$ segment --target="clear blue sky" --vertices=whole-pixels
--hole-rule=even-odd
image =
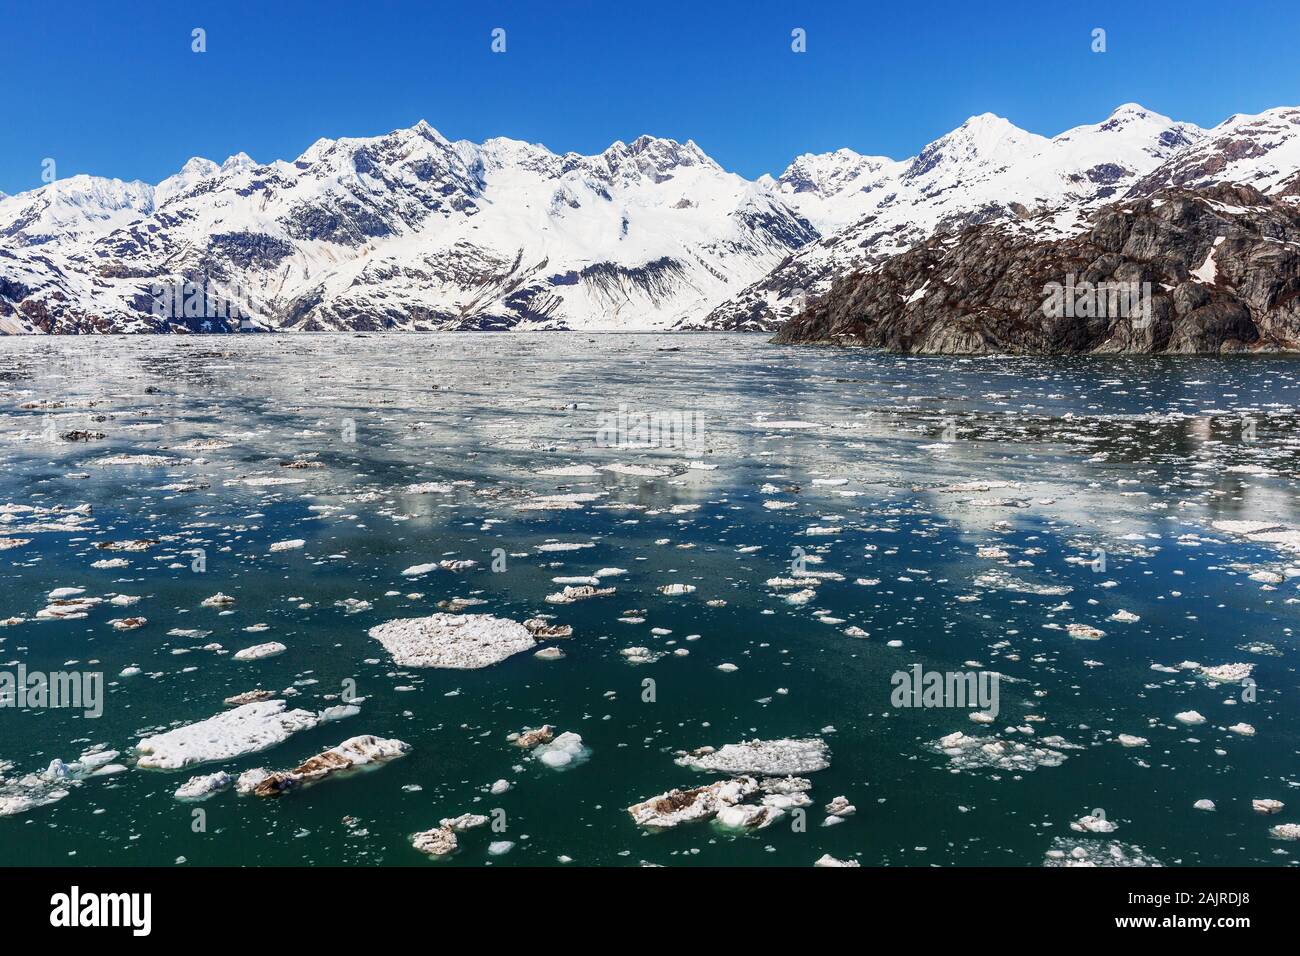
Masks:
[[[11,193],[40,186],[41,161],[54,157],[60,177],[82,172],[158,182],[195,154],[219,160],[242,149],[260,161],[293,158],[320,136],[375,135],[425,118],[451,139],[503,135],[589,153],[644,133],[695,140],[722,165],[748,176],[779,171],[799,152],[849,148],[903,158],[975,113],[991,111],[1044,135],[1101,118],[1127,100],[1208,127],[1235,113],[1300,103],[1300,4],[1296,0],[1083,2],[988,0],[809,0],[799,3],[758,0],[605,0],[420,0],[413,2],[301,0],[113,0],[0,0],[0,191]],[[1107,53],[1090,52],[1092,28],[1107,30]],[[191,29],[206,29],[208,52],[191,53]],[[507,53],[492,54],[490,32],[505,28]],[[790,51],[794,27],[807,30],[807,53]]]

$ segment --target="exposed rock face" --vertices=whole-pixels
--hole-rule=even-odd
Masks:
[[[1293,197],[1267,196],[1250,186],[1218,185],[1197,190],[1165,189],[1148,198],[1126,200],[1100,208],[1085,231],[1067,239],[1038,239],[1016,224],[985,224],[954,235],[938,235],[871,270],[845,276],[777,335],[775,342],[857,345],[900,352],[967,354],[1067,354],[1097,352],[1207,353],[1300,350],[1300,205]],[[1139,293],[1126,309],[1106,292],[1119,288]]]

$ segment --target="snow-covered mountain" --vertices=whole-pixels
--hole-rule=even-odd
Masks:
[[[880,166],[882,174],[852,196],[862,209],[859,219],[800,250],[766,276],[694,323],[698,327],[769,330],[799,311],[808,299],[826,292],[835,277],[878,263],[913,246],[940,229],[951,230],[997,219],[1032,221],[1034,229],[1069,234],[1092,208],[1127,191],[1139,178],[1200,141],[1205,133],[1193,124],[1178,123],[1133,104],[1120,106],[1102,123],[1077,127],[1049,139],[1019,129],[1006,120],[988,113],[972,117],[904,163]]]
[[[375,138],[320,139],[295,160],[259,164],[241,152],[220,164],[197,157],[158,185],[79,176],[0,200],[0,332],[220,331],[240,327],[297,330],[362,329],[771,329],[827,288],[834,277],[877,264],[939,231],[1000,219],[1037,235],[1070,235],[1099,205],[1131,192],[1238,179],[1271,193],[1300,193],[1300,109],[1233,118],[1207,132],[1128,103],[1099,124],[1077,127],[1049,139],[1023,130],[990,113],[974,117],[904,161],[842,150],[800,156],[778,176],[750,181],[723,169],[693,143],[644,136],[589,157],[508,139],[450,142],[425,122]]]
[[[201,282],[212,300],[238,300],[256,327],[295,329],[665,328],[699,314],[763,275],[789,253],[819,236],[816,230],[770,189],[723,170],[693,143],[643,137],[592,156],[556,155],[543,147],[506,139],[452,143],[425,122],[378,138],[319,140],[294,161],[259,165],[241,153],[220,165],[198,158],[157,186],[78,177],[0,202],[0,321],[47,331],[143,331],[229,327],[221,308],[177,309],[183,314],[155,315],[159,287]]]

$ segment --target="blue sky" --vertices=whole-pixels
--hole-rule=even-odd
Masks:
[[[1045,135],[1103,117],[1128,100],[1208,127],[1232,114],[1300,103],[1294,39],[1300,35],[1300,4],[1287,0],[1236,3],[1152,0],[1128,3],[823,0],[812,2],[497,0],[344,3],[326,0],[68,2],[0,0],[0,192],[39,187],[42,159],[54,158],[60,177],[82,172],[158,182],[196,154],[219,160],[241,149],[260,161],[293,158],[320,136],[374,135],[426,119],[451,139],[504,135],[588,154],[643,133],[695,140],[722,165],[748,176],[780,171],[797,153],[846,147],[903,158],[977,112],[993,112]],[[791,52],[791,29],[806,29],[807,53]],[[191,30],[206,29],[207,53],[191,52]],[[491,30],[506,29],[506,53],[491,53]],[[1091,52],[1091,30],[1106,29],[1107,52]]]

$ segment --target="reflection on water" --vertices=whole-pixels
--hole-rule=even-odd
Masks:
[[[1269,829],[1296,820],[1295,587],[1296,366],[1284,359],[942,359],[772,346],[751,336],[545,335],[0,339],[1,670],[103,672],[107,684],[102,717],[49,707],[0,708],[0,833],[16,859],[84,863],[426,863],[409,838],[463,812],[499,814],[492,826],[463,832],[451,864],[810,864],[824,854],[869,864],[1040,864],[1072,855],[1178,864],[1292,863],[1294,846]],[[825,741],[831,766],[808,774],[811,802],[756,830],[699,822],[657,832],[638,827],[625,808],[655,794],[720,778],[675,762],[681,750],[785,737]],[[139,738],[223,712],[225,698],[260,688],[312,714],[359,696],[360,713],[303,730],[264,751],[169,773],[134,766]],[[398,667],[370,627],[443,609],[573,626],[573,635],[472,671]],[[173,795],[192,775],[289,767],[361,733],[407,741],[411,753],[388,765],[269,801],[225,791],[196,805]],[[964,708],[890,706],[891,674],[918,664],[933,672],[995,670],[1002,678],[998,720],[981,724]],[[559,770],[506,736],[545,724],[582,736],[585,758]],[[615,593],[565,604],[545,598],[586,583]],[[66,778],[23,778],[59,759],[73,766]],[[234,651],[282,643],[283,653],[239,662]],[[823,808],[841,794],[858,810],[838,818]],[[1275,816],[1251,807],[1265,797],[1287,805]],[[1108,826],[1077,824],[1099,808]]]

